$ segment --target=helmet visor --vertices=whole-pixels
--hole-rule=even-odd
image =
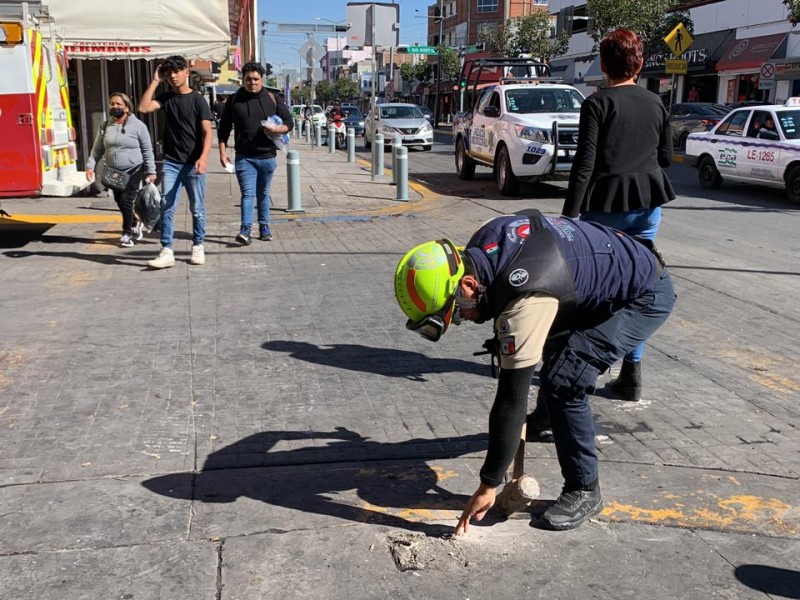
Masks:
[[[406,328],[417,333],[429,341],[436,342],[444,335],[453,317],[455,293],[440,311],[432,315],[428,315],[416,322],[408,320],[406,324]]]

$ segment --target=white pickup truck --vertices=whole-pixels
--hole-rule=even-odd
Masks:
[[[470,111],[456,114],[453,132],[456,170],[460,179],[472,179],[477,165],[492,167],[500,193],[513,196],[518,190],[520,181],[538,181],[568,174],[578,145],[578,128],[580,107],[584,99],[583,95],[572,86],[554,82],[548,78],[533,76],[524,77],[501,77],[499,82],[476,90],[473,94],[475,101]],[[482,80],[479,76],[473,80],[477,84]]]
[[[790,98],[785,105],[748,106],[733,110],[719,124],[709,131],[690,134],[687,139],[685,163],[698,168],[699,182],[703,188],[717,189],[722,185],[723,180],[739,183],[753,184],[785,189],[788,198],[795,203],[800,203],[800,98]]]

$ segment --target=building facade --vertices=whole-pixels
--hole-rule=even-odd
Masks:
[[[680,7],[689,11],[693,24],[693,45],[677,57],[666,49],[645,57],[645,63],[640,75],[639,84],[660,95],[666,104],[696,99],[700,101],[726,103],[753,101],[782,102],[791,96],[800,95],[800,36],[792,31],[787,9],[780,0],[684,0]],[[568,52],[551,63],[553,73],[589,93],[603,82],[585,2],[569,0],[549,0],[548,8],[556,25],[556,33],[566,32],[571,36]],[[677,58],[687,61],[687,74],[674,76],[666,72],[666,60]]]

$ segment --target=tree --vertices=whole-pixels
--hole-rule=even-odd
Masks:
[[[688,30],[692,31],[694,26],[688,11],[674,11],[680,4],[680,0],[587,0],[587,9],[592,27],[591,35],[596,44],[611,31],[620,28],[626,28],[635,32],[641,37],[645,50],[645,54],[651,54],[667,49],[662,38],[678,23],[682,21]]]
[[[521,52],[529,55],[534,58],[547,62],[552,58],[564,54],[569,46],[569,35],[565,32],[554,38],[550,37],[551,23],[550,14],[546,8],[540,7],[517,21],[516,26],[516,33],[517,43]]]
[[[518,57],[523,54],[527,54],[533,58],[547,62],[552,58],[563,54],[567,51],[569,43],[569,35],[565,32],[555,38],[551,38],[551,21],[549,11],[544,7],[535,7],[530,14],[520,17],[508,19],[495,30],[484,28],[479,33],[480,40],[485,43],[487,48],[494,56],[503,57]]]
[[[792,25],[792,26],[796,26],[800,20],[800,0],[783,0],[783,4],[788,7],[788,19]]]
[[[402,63],[399,68],[401,80],[409,84],[414,81],[417,77],[417,72],[416,65],[409,63]]]
[[[345,78],[338,78],[334,84],[334,89],[336,97],[340,99],[351,99],[357,97],[359,94],[359,87],[357,82],[351,79]]]
[[[437,46],[438,58],[438,64],[440,68],[440,77],[441,81],[452,81],[456,79],[460,73],[461,69],[460,59],[456,51],[448,46],[442,45]]]
[[[334,90],[330,83],[326,80],[322,80],[317,83],[315,87],[316,98],[320,102],[326,102],[332,100],[334,96]]]
[[[302,104],[311,99],[311,90],[310,86],[303,85],[305,86],[300,86],[292,90],[292,96],[293,100],[297,103]]]

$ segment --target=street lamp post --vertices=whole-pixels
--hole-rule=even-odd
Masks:
[[[437,52],[437,58],[436,73],[434,78],[435,90],[434,122],[434,126],[438,125],[440,113],[439,108],[439,90],[441,79],[441,69],[442,63],[441,54]],[[443,23],[444,19],[443,12],[442,0],[438,0],[438,16],[428,16],[427,19],[433,19],[438,25],[438,43],[436,47],[443,46]],[[418,18],[426,18],[421,16]]]
[[[434,127],[438,126],[440,114],[439,97],[439,90],[441,81],[442,57],[440,52],[437,56],[437,66],[435,82],[435,97],[434,120]],[[438,22],[439,26],[438,31],[438,36],[439,46],[443,48],[443,11],[442,0],[439,0],[438,7]]]

